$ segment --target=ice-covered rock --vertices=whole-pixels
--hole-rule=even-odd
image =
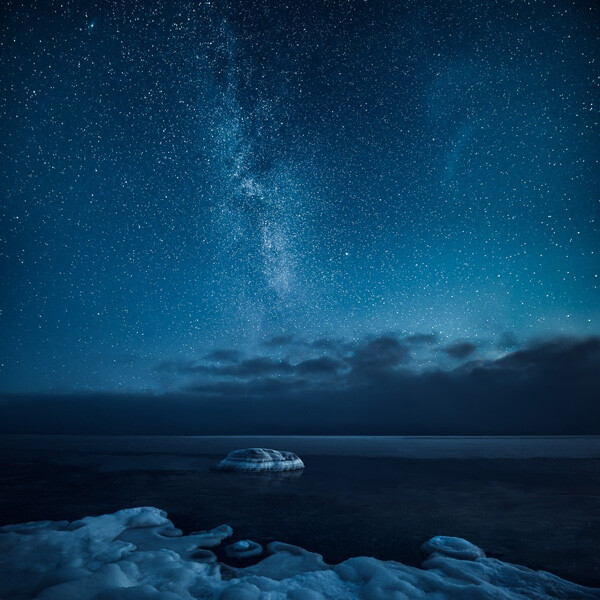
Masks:
[[[260,555],[263,551],[262,546],[256,542],[249,540],[241,540],[229,545],[224,548],[226,555],[232,558],[247,558]]]
[[[438,536],[426,543],[425,550],[431,554],[421,568],[364,557],[351,558],[335,566],[326,565],[321,556],[292,545],[276,542],[268,545],[269,556],[255,565],[243,568],[220,565],[208,549],[232,533],[227,526],[185,536],[168,520],[164,512],[152,507],[141,507],[77,521],[36,522],[0,528],[0,598],[7,600],[275,600],[537,600],[559,599],[584,600],[600,599],[600,590],[579,586],[542,571],[535,571],[486,557],[479,548],[462,539]]]
[[[433,556],[438,555],[467,560],[475,560],[479,558],[485,558],[485,553],[480,548],[469,542],[461,538],[444,536],[435,536],[423,544],[421,548],[427,554]]]
[[[214,467],[218,470],[229,471],[260,472],[277,472],[297,470],[304,468],[304,462],[295,454],[288,451],[281,451],[265,448],[247,448],[232,451],[221,461]]]

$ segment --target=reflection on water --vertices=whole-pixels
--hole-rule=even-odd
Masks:
[[[282,471],[276,472],[272,471],[252,472],[246,472],[224,471],[211,468],[211,471],[222,477],[231,477],[241,481],[246,481],[248,485],[254,485],[260,482],[282,482],[296,480],[301,478],[304,472],[304,469],[298,469],[287,471]]]

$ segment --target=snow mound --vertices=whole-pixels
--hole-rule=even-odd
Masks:
[[[264,551],[261,545],[250,540],[241,540],[233,544],[227,546],[223,549],[227,555],[232,558],[247,558],[260,555]]]
[[[480,548],[469,542],[461,538],[444,536],[435,536],[423,544],[421,548],[425,553],[434,556],[438,555],[467,560],[475,560],[479,558],[485,558],[485,554]]]
[[[294,453],[287,451],[281,451],[265,448],[249,448],[231,451],[227,456],[214,467],[218,470],[224,470],[254,472],[277,472],[304,469],[304,464],[300,458]]]
[[[185,536],[170,522],[163,511],[150,507],[123,509],[113,514],[85,518],[71,523],[64,521],[41,521],[0,528],[0,597],[4,600],[207,600],[440,600],[467,599],[471,600],[600,599],[600,590],[582,587],[542,571],[535,571],[485,557],[482,551],[465,540],[437,536],[424,545],[430,555],[421,569],[365,557],[352,558],[334,566],[327,565],[319,555],[288,544],[274,542],[268,545],[269,556],[251,567],[235,568],[218,563],[210,549],[233,533],[227,525]]]

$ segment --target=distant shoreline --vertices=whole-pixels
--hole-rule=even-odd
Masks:
[[[142,452],[146,454],[225,454],[232,450],[248,447],[271,447],[281,450],[289,450],[301,455],[359,456],[410,458],[511,458],[515,459],[536,458],[600,458],[600,436],[583,435],[563,436],[164,436],[135,436],[20,434],[0,434],[0,447],[9,461],[11,453],[48,451],[53,452],[121,453]]]

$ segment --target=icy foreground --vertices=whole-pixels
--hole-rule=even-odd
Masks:
[[[199,599],[242,600],[338,600],[359,598],[365,600],[436,599],[473,599],[600,598],[600,589],[590,589],[570,583],[550,574],[486,558],[482,550],[463,539],[437,536],[422,547],[429,555],[421,569],[365,557],[353,558],[334,566],[325,565],[321,556],[291,545],[275,542],[269,545],[269,556],[252,567],[237,569],[218,563],[210,549],[232,535],[231,527],[223,525],[212,530],[184,536],[168,519],[165,512],[153,507],[124,509],[113,514],[85,518],[79,521],[40,521],[0,528],[0,598],[7,600],[35,598],[39,600],[160,600]]]
[[[215,466],[216,470],[235,471],[258,472],[279,472],[303,469],[305,465],[301,459],[294,453],[287,451],[282,451],[266,448],[249,448],[231,451],[226,457]]]

